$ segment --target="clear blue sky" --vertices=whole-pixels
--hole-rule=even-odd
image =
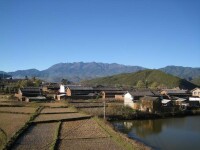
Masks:
[[[128,65],[136,65],[151,68],[157,68],[164,67],[168,65],[173,65],[195,67],[200,67],[200,0],[0,0],[0,70],[7,71],[13,71],[21,69],[26,69],[35,68],[41,70],[45,69],[56,63],[64,62],[90,62],[94,61],[108,63],[116,63]]]

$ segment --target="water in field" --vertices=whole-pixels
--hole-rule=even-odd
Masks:
[[[175,118],[162,119],[154,120],[146,120],[124,121],[118,121],[112,122],[115,128],[122,132],[126,134],[131,138],[138,140],[154,148],[154,149],[165,150],[186,150],[190,149],[193,150],[199,150],[200,148],[200,116],[189,116],[191,117]]]

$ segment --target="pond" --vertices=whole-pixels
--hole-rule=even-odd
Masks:
[[[145,120],[123,121],[116,121],[112,122],[112,123],[116,129],[123,133],[127,134],[130,138],[135,139],[146,144],[146,145],[150,146],[154,149],[163,150],[189,150],[187,149],[195,150],[199,150],[200,148],[200,116],[188,116],[190,117],[174,118],[161,119],[153,120]]]

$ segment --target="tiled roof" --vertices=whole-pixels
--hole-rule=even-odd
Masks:
[[[77,86],[69,86],[67,87],[71,90],[93,90],[93,88],[91,87]]]
[[[128,92],[133,96],[155,96],[155,95],[152,91],[148,90],[136,90]]]

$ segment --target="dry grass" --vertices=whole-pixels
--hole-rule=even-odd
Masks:
[[[78,149],[85,150],[96,150],[94,149],[103,150],[122,150],[123,148],[118,146],[118,145],[109,138],[99,138],[97,139],[83,139],[67,140],[61,140],[60,143],[59,150],[80,150]]]
[[[76,118],[89,117],[89,115],[85,115],[80,113],[69,113],[67,114],[40,114],[34,121],[34,122],[38,122],[53,121],[58,121],[70,119]]]
[[[7,141],[10,140],[11,137],[22,127],[23,127],[26,122],[30,119],[30,115],[22,114],[16,114],[4,113],[0,113],[0,128],[6,133],[7,137]]]
[[[58,123],[45,123],[41,124],[37,124],[33,125],[25,132],[23,136],[16,141],[16,145],[12,148],[15,149],[19,150],[34,149],[39,149],[37,150],[44,149],[49,149],[53,143],[54,141],[54,136],[57,126]]]
[[[45,108],[40,112],[43,113],[66,113],[77,112],[77,111],[71,108]]]
[[[104,112],[104,108],[102,107],[97,107],[95,108],[80,108],[80,110],[88,114],[95,116],[103,116]]]
[[[0,107],[0,112],[4,112],[19,113],[34,113],[35,112],[37,108],[31,107]]]

